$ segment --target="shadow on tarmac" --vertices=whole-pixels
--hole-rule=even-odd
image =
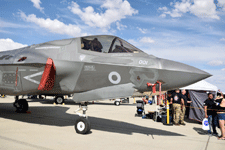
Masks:
[[[208,134],[206,130],[205,132],[202,128],[197,128],[195,127],[193,128],[198,134],[203,135],[207,135]]]
[[[39,102],[43,104],[52,104],[54,103],[54,99],[28,99],[29,103],[32,102]],[[114,103],[114,101],[110,101],[110,103],[96,102],[92,103],[90,100],[89,105],[107,105],[107,106],[111,105],[115,106]],[[79,105],[79,103],[75,103],[73,100],[69,99],[65,99],[65,104],[68,105]],[[137,104],[120,103],[120,105],[125,106],[133,106]],[[59,104],[58,106],[60,106]]]
[[[13,120],[29,123],[43,125],[58,126],[62,127],[63,126],[74,126],[75,120],[79,118],[79,116],[66,113],[67,110],[71,108],[67,107],[63,107],[57,106],[52,107],[38,106],[31,106],[29,110],[31,110],[31,113],[16,113],[14,108],[11,103],[0,103],[0,117]],[[119,133],[124,134],[128,134],[130,135],[134,133],[139,133],[147,135],[151,135],[172,136],[185,136],[180,134],[168,131],[157,129],[144,127],[129,123],[106,119],[89,116],[88,119],[90,120],[91,124],[91,129],[108,132]]]

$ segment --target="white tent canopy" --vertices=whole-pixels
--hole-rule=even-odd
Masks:
[[[184,89],[188,90],[190,96],[190,100],[193,102],[189,105],[191,106],[189,114],[189,119],[191,119],[201,121],[203,120],[205,116],[204,107],[204,101],[208,98],[207,93],[207,92],[211,92],[214,95],[216,95],[216,93],[218,90],[218,88],[214,85],[211,84],[204,80],[200,81],[191,85],[182,88],[180,89]],[[199,109],[200,108],[202,109]]]
[[[217,93],[218,89],[217,86],[211,84],[204,80],[197,82],[188,86],[187,86],[179,89],[194,90],[209,91],[216,91]]]

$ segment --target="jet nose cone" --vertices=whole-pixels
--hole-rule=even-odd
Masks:
[[[181,63],[169,60],[163,59],[161,59],[160,62],[161,67],[160,65],[162,71],[164,71],[164,76],[163,74],[162,80],[166,83],[168,83],[172,86],[167,88],[177,88],[186,86],[194,83],[209,77],[212,76],[212,75],[204,71],[188,65]]]

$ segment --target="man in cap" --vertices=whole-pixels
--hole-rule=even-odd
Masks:
[[[174,94],[172,96],[170,102],[170,104],[174,104],[172,105],[173,109],[173,121],[175,125],[179,125],[180,116],[181,110],[181,106],[185,105],[184,104],[184,102],[182,94],[181,94],[179,89],[176,89]]]

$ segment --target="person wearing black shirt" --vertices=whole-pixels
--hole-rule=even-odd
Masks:
[[[191,103],[191,101],[188,101],[186,95],[186,90],[182,90],[182,95],[184,102],[184,107],[181,108],[181,112],[180,117],[181,121],[181,125],[185,125],[184,121],[185,111],[186,113],[186,108],[188,103]]]
[[[175,125],[179,125],[179,119],[181,111],[181,107],[184,107],[184,101],[182,95],[179,90],[180,89],[176,89],[174,94],[172,96],[170,102],[170,104],[174,104],[172,105],[173,109],[173,120]]]
[[[223,94],[222,93],[218,93],[216,98],[215,101],[217,107],[221,102],[223,99]]]
[[[211,134],[211,126],[213,130],[213,135],[217,136],[219,134],[216,131],[215,116],[216,118],[217,112],[214,110],[216,109],[216,105],[214,99],[213,100],[213,95],[212,93],[208,93],[208,100],[207,98],[204,102],[204,106],[205,118],[208,118],[209,126],[209,128],[208,133]]]

